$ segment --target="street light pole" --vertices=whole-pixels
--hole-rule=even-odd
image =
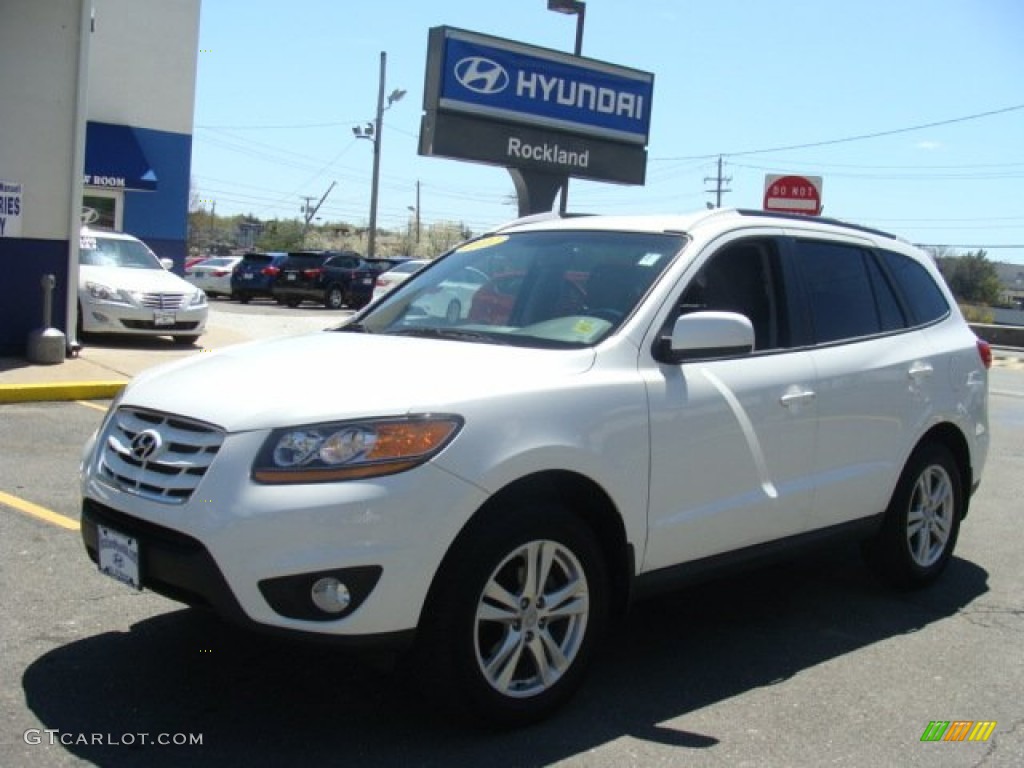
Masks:
[[[382,51],[380,55],[380,64],[379,85],[376,116],[374,125],[372,181],[368,243],[368,257],[372,259],[375,255],[375,245],[379,183],[379,174],[385,87],[386,77],[386,52]]]
[[[352,129],[355,137],[370,140],[373,144],[373,161],[371,191],[370,217],[367,249],[369,258],[375,257],[375,250],[377,211],[377,203],[378,199],[383,112],[404,96],[407,92],[396,88],[387,98],[387,103],[385,107],[386,61],[386,52],[382,51],[380,55],[380,67],[378,96],[376,114],[374,122],[365,126],[356,126]]]
[[[576,29],[574,51],[576,57],[581,56],[585,19],[586,3],[582,0],[548,0],[547,6],[549,10],[564,14],[576,16]],[[569,180],[568,175],[564,183],[560,200],[559,212],[564,215],[567,210],[567,203]]]

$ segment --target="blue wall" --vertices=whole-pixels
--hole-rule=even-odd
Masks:
[[[67,334],[66,309],[68,282],[68,256],[70,245],[68,241],[59,241],[19,238],[0,238],[0,351],[0,356],[23,356],[27,350],[28,335],[33,330],[43,327],[43,297],[41,281],[44,274],[54,274],[57,281],[53,296],[52,313],[52,325]]]
[[[192,140],[191,135],[133,127],[139,144],[157,175],[157,190],[153,192],[126,191],[124,197],[123,230],[145,241],[159,257],[174,259],[176,272],[182,273],[187,252],[188,205]]]

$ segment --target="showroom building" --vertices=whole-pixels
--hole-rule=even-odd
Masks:
[[[180,272],[186,255],[188,199],[201,0],[3,0],[0,11],[0,181],[0,356],[24,354],[29,333],[43,324],[42,280],[47,273],[56,276],[52,323],[73,341],[77,289],[78,230],[82,222],[124,231],[143,239],[160,257],[172,259]]]

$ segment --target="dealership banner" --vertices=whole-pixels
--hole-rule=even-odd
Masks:
[[[22,184],[0,180],[0,237],[21,237],[22,188]]]

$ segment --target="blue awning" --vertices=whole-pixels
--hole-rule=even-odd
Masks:
[[[134,131],[130,126],[89,121],[86,127],[85,170],[85,186],[134,190],[155,191],[157,187],[157,177],[139,143]]]

